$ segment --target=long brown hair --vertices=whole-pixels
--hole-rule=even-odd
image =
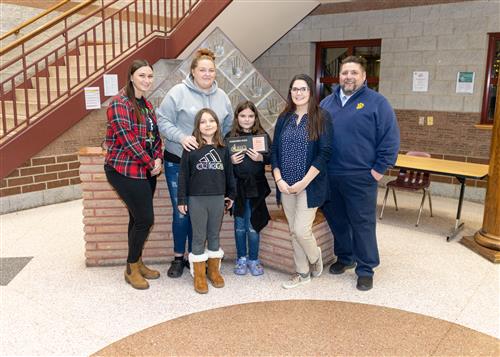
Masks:
[[[297,79],[306,82],[310,95],[308,103],[307,115],[308,117],[308,137],[310,141],[317,140],[324,131],[325,129],[325,121],[320,108],[316,100],[316,95],[314,83],[311,77],[305,74],[298,74],[293,77],[290,83],[287,98],[287,103],[285,108],[281,114],[292,113],[296,112],[296,106],[292,99],[291,92],[293,84]]]
[[[201,119],[203,114],[207,113],[212,116],[215,121],[217,125],[217,128],[212,140],[215,147],[225,147],[221,135],[221,131],[219,119],[214,111],[208,108],[203,108],[195,115],[194,125],[194,129],[192,135],[196,138],[197,144],[198,142],[200,148],[207,144],[201,133],[200,128]]]
[[[153,68],[146,60],[140,59],[135,59],[131,64],[128,70],[128,80],[127,84],[125,88],[125,93],[128,98],[132,103],[132,106],[136,115],[137,121],[141,123],[143,116],[140,110],[137,99],[135,96],[135,90],[132,81],[132,76],[139,68],[147,66],[153,70]]]
[[[259,134],[264,134],[265,132],[261,125],[258,111],[254,103],[250,101],[246,100],[239,103],[236,108],[234,114],[234,118],[231,129],[230,134],[231,137],[235,137],[239,136],[243,131],[239,124],[238,117],[239,113],[246,109],[250,109],[254,113],[255,117],[255,121],[251,131],[252,135]]]
[[[207,48],[201,48],[196,51],[191,63],[190,70],[190,77],[193,78],[192,73],[193,70],[198,66],[198,62],[201,60],[206,59],[212,61],[215,68],[215,57],[216,59],[214,52]]]

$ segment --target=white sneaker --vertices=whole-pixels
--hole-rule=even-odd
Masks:
[[[294,273],[290,278],[290,279],[283,283],[282,286],[283,288],[288,289],[294,288],[308,283],[312,280],[311,279],[309,275],[306,277],[302,277],[302,275],[298,273]]]
[[[319,256],[319,257],[317,261],[313,264],[312,265],[312,270],[311,275],[314,277],[318,277],[322,274],[323,270],[323,264],[321,248],[319,247],[318,246]]]

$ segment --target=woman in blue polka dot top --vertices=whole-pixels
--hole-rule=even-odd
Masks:
[[[330,157],[333,131],[329,114],[318,106],[316,98],[314,82],[308,75],[301,74],[293,77],[290,83],[286,106],[276,122],[272,147],[271,163],[275,180],[278,188],[277,194],[278,202],[282,205],[288,222],[291,235],[296,271],[283,285],[284,288],[293,288],[310,282],[311,276],[319,278],[323,269],[322,254],[311,231],[318,207],[322,206],[329,196],[328,182],[326,169],[327,163]]]

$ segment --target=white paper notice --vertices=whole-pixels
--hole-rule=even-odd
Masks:
[[[86,87],[84,88],[85,98],[85,102],[86,108],[87,110],[92,109],[100,109],[101,107],[100,94],[100,88],[98,87]]]
[[[472,94],[473,92],[474,82],[475,76],[475,72],[458,72],[457,75],[456,89],[456,93],[467,93]]]
[[[117,74],[105,74],[103,75],[104,89],[104,95],[107,96],[113,96],[117,94],[118,94],[118,78]]]
[[[428,92],[429,72],[427,71],[414,71],[413,74],[413,83],[412,90],[415,92]]]

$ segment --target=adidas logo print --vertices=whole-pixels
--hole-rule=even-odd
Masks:
[[[213,149],[205,155],[200,159],[199,160],[196,166],[197,170],[222,170],[224,169],[222,161],[220,157],[215,149]]]

